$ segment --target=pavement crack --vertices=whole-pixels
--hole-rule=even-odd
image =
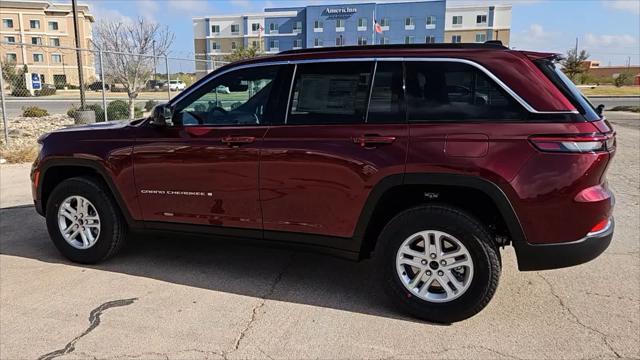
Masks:
[[[267,300],[272,296],[275,291],[277,286],[281,281],[284,275],[292,265],[296,254],[293,252],[274,280],[269,288],[260,298],[260,302],[253,307],[250,319],[245,325],[237,337],[231,350],[223,352],[223,358],[228,360],[228,356],[239,349],[241,344],[249,330],[251,329],[257,318],[258,313],[265,305]]]
[[[88,319],[90,324],[88,328],[65,345],[64,348],[53,351],[39,357],[38,360],[50,360],[60,356],[68,354],[74,351],[76,342],[88,334],[100,325],[101,321],[100,317],[105,310],[116,307],[127,306],[134,303],[139,298],[132,298],[128,299],[114,300],[102,304],[91,311]]]
[[[539,273],[536,274],[549,286],[551,293],[558,301],[563,309],[568,313],[575,323],[584,328],[590,331],[599,335],[602,339],[606,347],[614,354],[617,359],[622,357],[612,346],[609,341],[608,335],[604,333],[599,330],[587,325],[583,323],[577,315],[565,304],[563,299],[557,294],[554,287],[549,280]]]

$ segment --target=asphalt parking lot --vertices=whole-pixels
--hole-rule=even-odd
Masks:
[[[499,289],[487,308],[472,319],[446,326],[429,324],[406,317],[389,305],[370,278],[372,262],[356,263],[318,254],[265,247],[256,247],[189,237],[136,237],[118,257],[98,266],[82,266],[65,261],[49,241],[43,219],[34,212],[30,197],[27,165],[1,165],[0,173],[0,358],[5,359],[155,359],[328,358],[409,359],[440,358],[525,359],[640,358],[640,114],[608,113],[618,133],[618,153],[608,172],[609,183],[616,193],[616,232],[611,247],[595,261],[572,268],[541,272],[517,272],[513,249],[502,251],[504,268]]]

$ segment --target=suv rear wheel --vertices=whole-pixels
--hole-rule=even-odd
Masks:
[[[98,181],[90,178],[79,177],[66,180],[57,185],[51,194],[47,203],[46,216],[47,228],[53,243],[62,254],[72,261],[80,263],[91,264],[100,262],[116,254],[123,244],[126,236],[126,226],[115,203],[104,186]]]
[[[386,291],[392,301],[405,311],[424,320],[441,323],[449,323],[462,320],[472,316],[482,310],[491,299],[497,288],[501,267],[498,250],[484,226],[471,216],[457,209],[442,205],[431,205],[414,208],[401,212],[386,225],[379,237],[380,253],[375,255],[379,262],[377,267]]]

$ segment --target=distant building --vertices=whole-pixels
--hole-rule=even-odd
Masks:
[[[0,61],[5,62],[15,62],[16,66],[21,67],[27,64],[29,72],[40,74],[41,80],[45,83],[61,85],[65,84],[78,85],[78,76],[76,54],[75,50],[63,49],[65,47],[75,47],[75,41],[72,8],[70,3],[59,4],[48,1],[35,1],[1,0],[0,5],[0,17],[2,22],[0,27]],[[77,4],[78,14],[79,30],[82,48],[91,48],[89,41],[92,37],[92,25],[95,19],[89,12],[89,7],[85,4]],[[95,79],[95,58],[91,52],[82,52],[82,58],[85,81],[89,82]],[[10,43],[25,43],[29,46],[12,45]]]
[[[480,43],[492,40],[500,40],[505,46],[509,46],[510,38],[511,17],[512,5],[500,5],[498,6],[465,6],[447,7],[446,11],[445,42],[450,43]]]
[[[446,0],[369,3],[326,5],[311,5],[303,7],[279,8],[266,8],[263,13],[247,15],[198,17],[193,19],[195,52],[197,59],[209,61],[197,64],[197,76],[203,76],[215,67],[214,62],[221,60],[239,46],[255,47],[268,54],[294,49],[355,45],[460,42],[482,42],[490,40],[501,40],[505,45],[509,45],[511,13],[511,6],[467,6],[446,8]]]

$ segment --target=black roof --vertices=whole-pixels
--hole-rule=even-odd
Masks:
[[[417,44],[396,44],[374,45],[341,46],[333,47],[326,47],[308,48],[283,51],[278,54],[295,54],[310,53],[334,51],[374,50],[397,49],[414,49],[418,50],[423,49],[485,49],[504,50],[509,49],[503,45],[501,41],[488,41],[484,43],[449,43]]]

